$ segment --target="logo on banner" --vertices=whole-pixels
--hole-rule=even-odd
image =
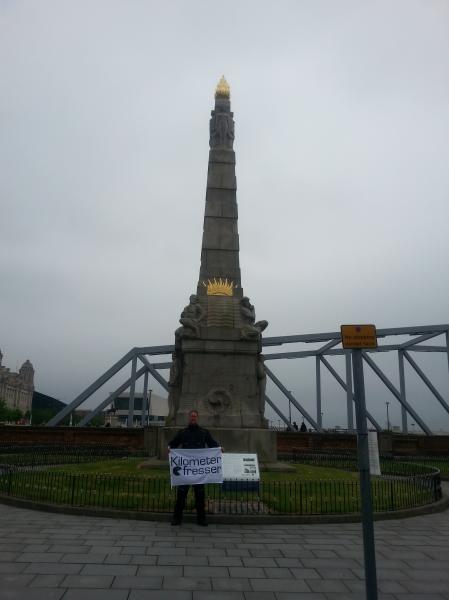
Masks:
[[[174,476],[178,476],[182,474],[183,476],[196,475],[220,474],[222,469],[222,456],[209,456],[200,458],[171,455],[170,458],[170,465],[172,467],[172,472]]]
[[[182,485],[189,484],[193,485],[207,483],[221,483],[223,478],[222,455],[221,448],[209,448],[205,449],[194,449],[170,450],[169,463],[172,485]]]

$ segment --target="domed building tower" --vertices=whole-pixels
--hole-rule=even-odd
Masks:
[[[32,387],[34,387],[34,369],[32,363],[27,359],[20,368],[19,373],[22,376],[23,382]]]
[[[26,360],[23,364],[18,373],[14,372],[2,365],[3,355],[0,350],[0,397],[10,409],[19,409],[24,415],[31,412],[33,392],[34,390],[34,368],[30,361]]]

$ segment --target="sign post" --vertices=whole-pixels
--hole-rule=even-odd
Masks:
[[[341,330],[343,348],[352,350],[352,356],[355,406],[356,412],[358,460],[361,495],[361,508],[364,549],[365,583],[367,600],[378,600],[374,533],[372,499],[370,473],[368,433],[366,411],[362,348],[368,348],[377,347],[377,337],[374,325],[342,325]]]

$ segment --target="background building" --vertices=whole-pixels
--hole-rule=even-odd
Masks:
[[[0,400],[3,400],[8,408],[13,409],[18,409],[24,414],[31,411],[33,393],[34,389],[34,369],[30,361],[26,360],[20,368],[18,373],[12,372],[7,368],[2,365],[3,354],[0,349]]]
[[[106,423],[110,423],[111,426],[127,426],[127,422],[129,409],[129,392],[122,394],[112,402],[111,407],[106,413]],[[166,418],[168,414],[168,402],[167,398],[162,397],[152,392],[149,396],[149,416],[147,413],[146,424],[151,425],[164,426]],[[134,402],[134,426],[141,426],[142,420],[142,409],[143,393],[135,393]]]

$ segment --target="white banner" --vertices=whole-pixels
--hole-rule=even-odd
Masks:
[[[171,449],[169,453],[169,463],[171,483],[172,486],[205,484],[210,483],[223,483],[222,450],[219,446],[218,448],[191,449]]]

